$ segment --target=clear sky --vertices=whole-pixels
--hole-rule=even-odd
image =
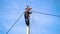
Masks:
[[[34,11],[46,13],[57,15],[60,15],[60,0],[28,0],[30,1],[26,0],[0,0],[0,34],[6,34],[6,33],[9,29],[14,23],[18,18],[25,10],[25,9],[28,4],[32,9],[32,11]],[[46,15],[35,13],[33,12],[30,16],[30,34],[60,34],[60,17],[58,17]],[[26,34],[26,27],[24,17],[24,15],[23,15],[18,22],[11,30],[9,33],[10,34]]]

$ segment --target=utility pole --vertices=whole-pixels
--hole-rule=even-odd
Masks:
[[[33,13],[29,11],[33,8],[30,8],[30,6],[27,6],[27,8],[25,8],[24,17],[25,17],[26,27],[26,34],[30,34],[30,14]]]
[[[26,29],[26,34],[30,34],[30,26],[27,26]]]

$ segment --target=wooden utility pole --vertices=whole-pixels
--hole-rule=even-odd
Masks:
[[[27,6],[27,8],[25,8],[24,17],[25,17],[26,27],[27,25],[26,30],[26,34],[30,34],[30,21],[29,18],[30,20],[30,15],[29,14],[33,13],[29,11],[33,8],[30,8],[30,6]]]

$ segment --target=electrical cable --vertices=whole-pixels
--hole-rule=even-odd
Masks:
[[[9,32],[15,25],[22,16],[23,15],[22,13],[19,17],[11,27],[6,33],[6,34],[10,33]]]
[[[46,13],[36,12],[38,11],[31,11],[39,14],[41,14],[53,16],[60,17],[59,15],[55,15]]]

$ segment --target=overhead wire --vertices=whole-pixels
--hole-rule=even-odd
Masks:
[[[56,15],[45,13],[35,11],[31,11],[39,14],[41,14],[53,16],[60,17],[59,15]]]
[[[15,25],[22,16],[24,14],[22,13],[19,17],[14,23],[11,27],[6,33],[6,34],[10,33],[9,32]]]
[[[45,13],[35,11],[31,11],[35,13],[42,14],[52,16],[60,17],[59,15],[57,15]],[[38,27],[35,25],[34,24],[35,28],[34,26],[35,30],[35,34],[36,33],[38,32],[36,28]]]

